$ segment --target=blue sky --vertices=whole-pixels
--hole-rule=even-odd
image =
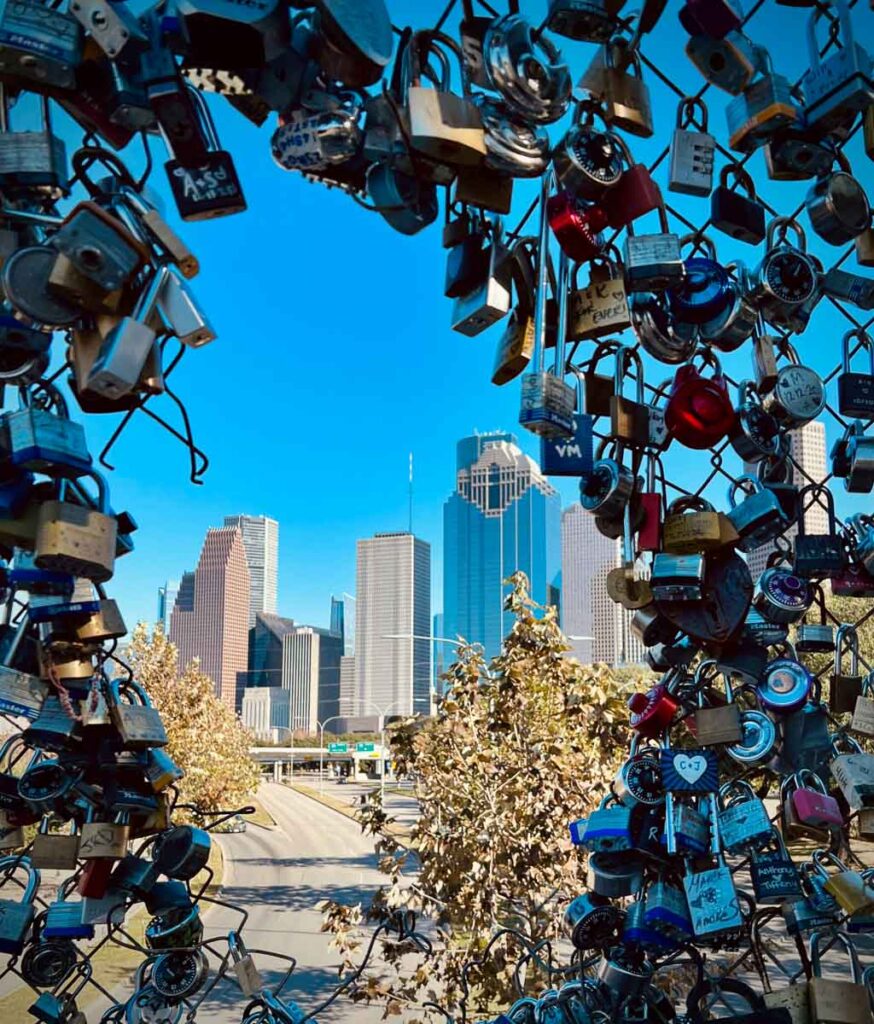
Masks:
[[[439,223],[414,238],[404,237],[342,195],[277,169],[270,156],[268,126],[258,130],[225,104],[212,103],[223,147],[233,151],[250,207],[246,214],[198,224],[173,223],[199,255],[202,271],[192,286],[220,335],[215,343],[187,354],[172,381],[186,402],[198,442],[212,460],[202,488],[188,483],[185,450],[144,416],[136,417],[111,454],[117,470],[109,475],[114,506],[130,509],[139,521],[135,552],[119,562],[111,587],[130,626],[139,618],[154,618],[156,589],[163,580],[195,565],[205,530],[230,512],[267,513],[281,523],[280,612],[304,622],[327,623],[330,593],[355,590],[355,540],[406,526],[408,452],[414,451],[416,468],[414,530],[433,545],[434,610],[440,610],[442,504],[454,485],[455,440],[474,430],[513,429],[529,453],[537,455],[537,440],[517,427],[519,381],[498,389],[489,382],[500,326],[472,340],[449,330],[451,302],[442,297],[444,262]],[[773,45],[776,69],[794,78],[807,66],[804,36],[805,11],[768,2],[748,28],[753,38]],[[684,89],[695,92],[702,81],[682,50],[685,40],[673,1],[645,51]],[[822,372],[835,364],[843,325],[823,303],[811,329],[796,344],[803,359]],[[676,98],[649,74],[657,131],[653,140],[629,140],[637,159],[649,162],[668,144],[676,115]],[[765,196],[786,213],[807,189],[803,184],[768,182],[761,153],[750,164]],[[431,24],[443,9],[443,0],[393,0],[395,23]],[[667,457],[668,474],[681,481],[699,478],[707,458],[675,446]],[[762,249],[739,245],[716,233],[720,257],[758,262]],[[95,455],[115,424],[115,418],[91,416],[85,426]],[[559,40],[577,79],[596,47]],[[724,95],[711,89],[710,128],[725,141]],[[696,221],[707,217],[708,200],[670,196],[671,202]],[[859,39],[874,39],[874,15],[860,2],[853,11]],[[849,151],[856,172],[872,193],[872,168],[857,142]],[[749,374],[749,346],[726,362],[731,372]],[[157,145],[153,184],[167,196],[162,155]],[[668,367],[648,364],[648,379],[655,383],[671,375]],[[513,210],[524,211],[531,187],[519,184]],[[870,495],[848,504],[839,486],[840,509],[870,507]],[[815,239],[814,251],[832,262],[839,252]],[[521,5],[537,21],[547,7],[542,0]],[[560,485],[566,503],[576,499],[576,486],[571,482]],[[655,177],[664,187],[667,166],[663,163]],[[155,405],[173,417],[169,400]],[[550,128],[553,141],[563,132],[560,125]],[[714,495],[724,505],[722,485]]]

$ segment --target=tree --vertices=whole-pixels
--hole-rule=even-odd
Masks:
[[[543,610],[529,598],[525,574],[517,573],[506,605],[517,617],[501,653],[488,666],[475,648],[464,646],[444,678],[450,683],[433,719],[403,721],[390,732],[397,774],[414,780],[422,814],[412,830],[411,854],[386,835],[387,816],[377,803],[361,812],[365,830],[376,835],[381,869],[389,875],[390,884],[380,891],[365,915],[374,920],[398,908],[422,912],[436,924],[438,938],[433,953],[410,974],[403,957],[410,944],[389,941],[381,950],[390,975],[364,975],[352,998],[387,1000],[388,1013],[426,1000],[429,992],[445,1005],[455,1005],[462,993],[461,968],[483,949],[499,928],[514,928],[537,940],[558,938],[563,905],[585,889],[585,863],[569,840],[568,822],[586,813],[601,798],[628,751],[627,709],[620,689],[637,689],[633,678],[621,687],[606,666],[583,666],[565,656],[569,646],[559,629],[554,608]],[[508,1004],[518,947],[510,937],[500,940],[471,976],[473,1010]],[[325,929],[332,932],[349,968],[360,943],[361,910],[332,902],[325,906]]]
[[[181,677],[177,677],[177,651],[158,624],[150,635],[145,623],[140,622],[135,628],[129,650],[130,661],[135,679],[144,687],[152,702],[161,714],[169,740],[166,751],[186,773],[179,784],[180,802],[194,804],[206,811],[230,809],[243,803],[257,788],[260,777],[258,767],[248,754],[252,738],[233,711],[217,698],[212,680],[200,670],[197,658],[186,666]]]

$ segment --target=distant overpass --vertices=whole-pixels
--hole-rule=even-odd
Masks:
[[[343,763],[349,766],[353,774],[360,772],[360,762],[376,761],[378,775],[384,758],[391,757],[390,751],[374,741],[366,743],[330,743],[322,747],[286,746],[250,747],[250,756],[259,763],[273,766],[273,773],[276,778],[281,776],[286,766],[290,765],[293,757],[294,765],[320,763]]]

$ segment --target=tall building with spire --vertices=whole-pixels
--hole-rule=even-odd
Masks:
[[[500,432],[468,436],[457,443],[456,488],[444,505],[444,635],[482,644],[489,659],[500,652],[502,641],[512,626],[513,616],[503,610],[508,587],[504,580],[520,569],[529,579],[532,597],[541,604],[559,605],[560,545],[560,501],[557,491],[541,472],[537,463],[521,451],[513,434]]]
[[[279,523],[268,516],[239,515],[224,516],[224,527],[237,527],[241,532],[250,579],[250,604],[248,614],[249,627],[254,626],[257,613],[277,614]]]
[[[246,678],[249,627],[250,578],[241,531],[235,527],[208,530],[195,573],[183,575],[170,623],[170,639],[178,648],[180,672],[192,658],[199,658],[201,670],[214,681],[216,694],[232,709],[240,710],[242,686]]]
[[[640,641],[630,630],[631,614],[608,597],[605,581],[610,570],[621,564],[621,541],[605,537],[597,530],[594,517],[578,503],[563,509],[561,520],[562,550],[562,627],[572,646],[572,655],[585,664],[603,662],[615,666],[643,662],[644,650]]]

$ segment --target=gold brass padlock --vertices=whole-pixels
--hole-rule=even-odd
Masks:
[[[518,306],[511,314],[509,320],[498,344],[492,378],[492,384],[503,385],[516,378],[526,369],[534,349],[534,321],[532,316],[520,312]]]
[[[76,503],[59,499],[46,501],[38,508],[35,544],[35,562],[38,567],[84,577],[98,583],[106,582],[112,577],[116,552],[117,520],[109,512],[107,488],[100,474],[91,473],[98,485],[98,507],[94,508],[91,500],[75,481],[61,481],[60,495],[71,489],[85,503]]]
[[[874,227],[869,226],[856,237],[854,241],[857,261],[860,265],[870,267],[874,266]]]
[[[693,496],[683,496],[670,503],[666,512],[663,530],[663,546],[665,551],[675,554],[690,554],[715,550],[723,545],[723,529],[719,516],[710,503],[701,498]]]

